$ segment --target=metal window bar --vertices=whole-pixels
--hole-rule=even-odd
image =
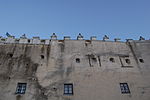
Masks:
[[[127,83],[120,83],[121,92],[124,93],[130,93],[130,91]]]
[[[64,84],[64,94],[67,94],[72,95],[73,93],[73,84]]]
[[[26,88],[26,83],[18,83],[16,91],[16,94],[25,94]]]

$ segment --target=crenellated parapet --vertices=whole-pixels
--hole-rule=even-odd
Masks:
[[[46,45],[50,44],[50,40],[51,41],[59,40],[57,38],[57,36],[54,32],[50,37],[50,39],[40,39],[40,37],[37,37],[37,36],[30,39],[25,36],[27,35],[23,34],[20,38],[15,38],[15,36],[11,36],[8,32],[7,34],[6,32],[7,38],[3,38],[5,37],[0,36],[0,44],[16,43],[25,44],[48,44]],[[84,36],[80,33],[79,33],[76,40],[77,40],[79,41],[84,40]],[[111,41],[108,39],[110,38],[106,35],[104,35],[103,39],[99,41]],[[90,39],[92,41],[96,41],[97,39],[97,37],[95,36],[91,36]],[[110,42],[120,42],[121,39],[119,38],[115,38],[113,39],[115,40]],[[71,40],[71,37],[69,36],[64,36],[64,40]],[[145,38],[141,36],[140,36],[139,40],[136,41],[145,41]],[[126,39],[126,42],[130,42],[134,40],[132,39]]]

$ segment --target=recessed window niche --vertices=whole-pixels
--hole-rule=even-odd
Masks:
[[[108,59],[112,62],[115,62],[114,58],[112,58]]]
[[[126,63],[128,64],[132,63],[130,61],[130,59],[125,59]]]
[[[78,58],[76,58],[76,63],[80,63],[80,59]]]
[[[143,63],[144,63],[144,60],[143,59],[139,59],[140,62]]]

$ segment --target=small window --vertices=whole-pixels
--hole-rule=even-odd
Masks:
[[[44,55],[41,55],[41,59],[44,59]]]
[[[97,59],[96,58],[92,58],[93,61],[96,62],[97,62]]]
[[[28,39],[28,43],[30,43],[30,39]]]
[[[28,84],[24,83],[18,83],[17,85],[16,94],[25,94],[26,89],[26,85]]]
[[[115,62],[114,58],[112,58],[108,59],[112,62]]]
[[[64,84],[64,94],[67,95],[73,95],[73,84],[69,83],[70,84]]]
[[[12,59],[13,55],[13,54],[9,54],[9,55]]]
[[[127,83],[120,83],[121,93],[124,94],[130,93],[130,91]]]
[[[76,63],[80,63],[80,59],[78,58],[76,58]]]
[[[143,63],[144,63],[144,60],[143,59],[139,59],[140,62]]]
[[[126,63],[128,64],[132,63],[130,61],[130,59],[125,59]]]
[[[11,53],[6,54],[11,58],[13,57],[13,54]]]

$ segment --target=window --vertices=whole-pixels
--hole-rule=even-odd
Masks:
[[[44,55],[41,55],[41,59],[44,59]]]
[[[129,93],[130,93],[130,91],[127,83],[120,83],[121,92],[124,94]]]
[[[28,39],[28,43],[30,43],[30,39]]]
[[[112,58],[108,59],[112,62],[115,62],[114,58]]]
[[[11,58],[13,57],[13,54],[11,53],[6,54]]]
[[[71,83],[67,84],[64,84],[64,94],[69,95],[73,95],[73,84],[69,84]]]
[[[76,58],[76,63],[80,63],[80,59],[78,58]]]
[[[130,61],[130,59],[125,59],[126,63],[128,64],[132,63]]]
[[[143,59],[139,59],[140,62],[143,63],[144,63],[144,60]]]
[[[16,94],[25,94],[26,89],[26,85],[28,84],[24,83],[18,83],[16,91]]]
[[[92,58],[93,61],[96,62],[97,62],[97,59],[96,58]]]

